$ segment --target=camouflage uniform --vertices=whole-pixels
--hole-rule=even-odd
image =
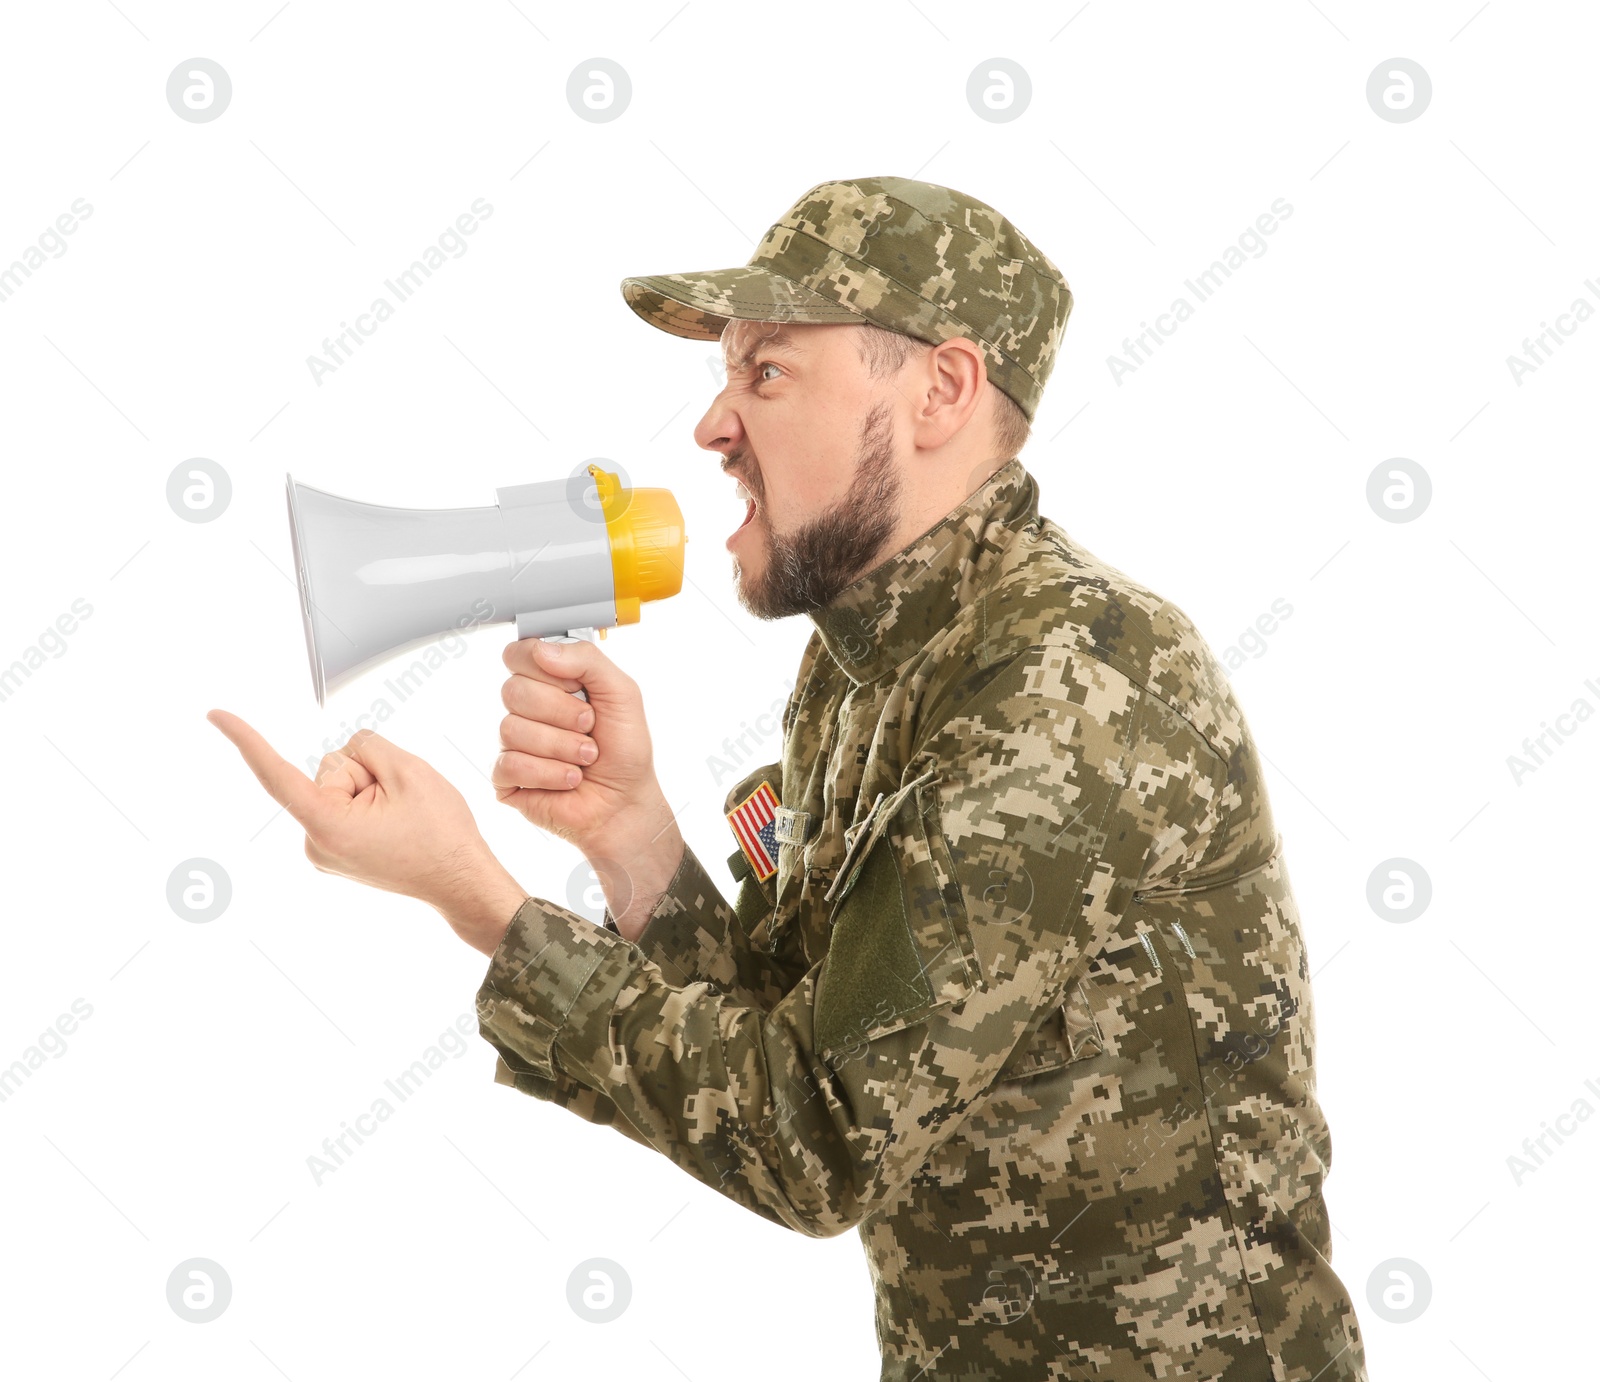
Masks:
[[[819,609],[785,713],[783,759],[753,771],[727,795],[728,810],[766,781],[785,804],[775,869],[764,878],[742,848],[728,859],[739,888],[731,908],[690,849],[636,943],[539,897],[519,908],[478,992],[480,1031],[499,1053],[494,1079],[622,1132],[769,1221],[818,1237],[858,1229],[873,1276],[883,1380],[1227,1378],[1227,1382],[1346,1382],[1366,1376],[1351,1298],[1334,1272],[1322,1188],[1332,1144],[1314,1093],[1312,996],[1299,921],[1254,745],[1221,666],[1182,611],[1095,557],[1038,512],[1037,482],[1013,457],[936,526]]]

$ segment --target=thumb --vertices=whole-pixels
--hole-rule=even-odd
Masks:
[[[352,735],[340,751],[364,767],[381,783],[391,783],[413,756],[370,729],[361,729]]]

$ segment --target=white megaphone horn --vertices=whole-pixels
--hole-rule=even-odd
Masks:
[[[607,628],[638,621],[641,603],[676,595],[682,588],[685,535],[681,509],[668,489],[624,489],[617,476],[591,464],[568,479],[497,488],[494,506],[430,510],[387,507],[345,499],[285,478],[296,578],[317,702],[374,664],[448,633],[487,623],[515,622],[517,638],[591,639]]]

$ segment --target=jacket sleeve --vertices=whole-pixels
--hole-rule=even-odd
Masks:
[[[886,1201],[955,1130],[1045,1008],[1057,1006],[1125,900],[1149,839],[1110,818],[1126,787],[1141,698],[1130,682],[1101,662],[1059,646],[1037,645],[1012,656],[958,698],[959,709],[918,737],[901,782],[855,835],[829,900],[809,895],[832,919],[828,952],[769,1010],[701,979],[678,983],[639,947],[555,904],[530,898],[516,914],[478,993],[480,1032],[492,1045],[546,1079],[559,1073],[607,1098],[642,1138],[706,1184],[775,1223],[818,1237],[844,1232]]]
[[[770,911],[771,897],[755,877],[742,852],[737,849],[727,862],[740,883],[736,905],[731,909],[693,852],[686,845],[682,861],[636,944],[674,985],[704,979],[744,1004],[769,1009],[798,978],[779,968],[775,958],[751,947],[747,933]],[[583,1084],[558,1069],[543,1073],[508,1047],[499,1047],[493,1081],[556,1105],[592,1123],[613,1128],[636,1142],[653,1147],[605,1093]],[[601,924],[611,934],[621,937],[608,905]]]
[[[681,863],[635,944],[669,981],[680,986],[702,979],[745,1005],[770,1010],[801,976],[784,968],[775,957],[750,945],[749,934],[772,908],[771,892],[757,881],[742,852],[736,849],[727,862],[738,882],[737,900],[731,908],[693,851],[686,845]],[[612,935],[620,935],[608,906],[602,924]]]
[[[626,1119],[608,1096],[573,1079],[561,1071],[541,1073],[509,1048],[499,1048],[493,1081],[556,1105],[596,1125],[611,1127],[636,1142],[653,1149],[653,1144]]]

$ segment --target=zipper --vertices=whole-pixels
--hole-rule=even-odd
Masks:
[[[1279,860],[1282,853],[1282,837],[1280,833],[1276,838],[1274,852],[1265,861],[1248,869],[1221,879],[1211,880],[1195,885],[1180,885],[1162,888],[1135,891],[1132,898],[1136,903],[1149,899],[1164,899],[1203,892],[1230,885],[1237,881],[1260,872]]]

